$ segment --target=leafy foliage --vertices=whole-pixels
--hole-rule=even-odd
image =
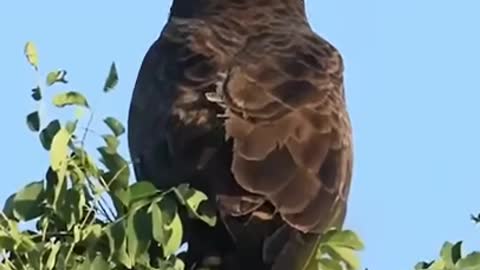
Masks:
[[[429,262],[420,262],[415,266],[415,270],[425,270],[423,269],[432,270],[480,270],[480,252],[472,252],[463,257],[462,252],[462,242],[460,241],[454,244],[449,242],[445,242],[440,251],[439,257],[437,260]]]
[[[206,195],[184,184],[167,190],[159,190],[152,183],[143,181],[130,184],[131,173],[129,163],[118,151],[121,136],[126,132],[121,122],[110,116],[102,120],[112,133],[100,135],[105,144],[97,148],[100,164],[84,147],[91,120],[83,130],[76,127],[81,120],[79,116],[64,123],[57,119],[41,119],[41,115],[36,111],[27,116],[27,124],[30,130],[38,133],[40,143],[49,154],[50,162],[42,180],[30,183],[8,198],[0,215],[0,269],[138,269],[179,270],[184,269],[184,264],[177,256],[180,248],[184,242],[184,234],[179,209],[184,207],[191,218],[199,219],[211,226],[215,225],[217,217],[205,206],[208,199]],[[363,249],[363,244],[353,231],[331,230],[321,238],[314,268],[326,270],[359,269],[360,265],[356,251]],[[54,96],[51,105],[61,108],[66,107],[81,108],[94,116],[86,97],[77,91],[63,91]],[[65,70],[58,70],[47,73],[44,86],[36,85],[31,94],[33,100],[40,103],[44,102],[42,95],[44,89],[57,83],[68,84]],[[34,44],[29,41],[25,47],[25,56],[35,72],[39,72],[38,54]],[[115,63],[112,63],[104,88],[104,92],[111,92],[119,82]],[[36,224],[36,230],[19,230],[19,224],[33,220]],[[41,129],[41,122],[49,123]]]

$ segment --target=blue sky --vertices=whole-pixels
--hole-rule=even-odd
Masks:
[[[363,264],[371,270],[411,269],[418,260],[435,257],[444,240],[465,240],[467,248],[473,249],[480,239],[478,229],[469,220],[469,214],[480,210],[478,203],[480,157],[479,90],[480,37],[478,33],[480,2],[472,0],[449,1],[445,0],[339,1],[306,0],[312,27],[341,50],[345,58],[348,102],[355,133],[355,169],[347,225],[361,234],[366,244],[366,250],[362,253]],[[158,35],[165,21],[169,5],[168,1],[64,1],[17,1],[0,1],[0,85],[3,97],[0,108],[0,119],[3,126],[0,138],[2,178],[0,192],[1,201],[25,183],[41,179],[49,158],[34,135],[27,130],[24,117],[36,107],[28,95],[36,80],[22,53],[25,41],[32,40],[37,44],[40,55],[40,67],[45,72],[58,68],[68,69],[70,84],[55,90],[79,90],[85,92],[96,112],[98,123],[108,112],[125,122],[132,88],[144,53]],[[117,61],[121,84],[112,96],[103,96],[101,89],[111,61]],[[126,140],[122,148],[126,154]]]

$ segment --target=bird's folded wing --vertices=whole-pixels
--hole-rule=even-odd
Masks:
[[[225,98],[229,111],[229,117],[226,123],[226,133],[234,142],[232,171],[236,180],[241,187],[252,193],[264,196],[288,224],[302,232],[321,231],[331,224],[334,217],[343,215],[350,182],[352,166],[352,152],[350,124],[346,111],[343,91],[342,60],[337,51],[325,41],[311,34],[304,34],[294,38],[283,35],[271,35],[251,41],[252,45],[238,56],[238,62],[232,68],[225,86]]]

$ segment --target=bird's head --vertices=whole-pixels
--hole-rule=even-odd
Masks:
[[[240,15],[247,12],[264,12],[268,13],[277,12],[285,16],[293,15],[296,16],[305,16],[304,0],[173,0],[170,12],[172,16],[181,17],[196,17],[214,15],[225,13],[231,13],[233,12]]]

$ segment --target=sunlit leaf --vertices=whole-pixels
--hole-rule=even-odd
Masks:
[[[111,154],[115,154],[117,151],[119,144],[119,140],[115,136],[108,134],[106,135],[102,135],[102,137],[104,140],[106,144],[106,150]]]
[[[200,191],[190,188],[185,185],[180,185],[176,190],[178,195],[185,204],[187,208],[190,212],[192,214],[197,218],[207,223],[208,225],[213,226],[216,224],[216,218],[215,211],[212,206],[208,204],[208,199],[206,195]]]
[[[316,269],[325,270],[343,270],[343,268],[340,263],[339,261],[330,259],[331,258],[323,258],[321,259],[317,260],[318,264],[317,268],[313,269],[313,267],[311,270],[318,270]],[[311,269],[307,269],[309,270]]]
[[[104,92],[108,92],[114,89],[118,82],[118,75],[116,67],[115,62],[112,62],[109,73],[108,75],[104,86],[103,89]]]
[[[68,144],[70,140],[71,135],[67,129],[61,128],[53,138],[51,147],[50,152],[50,162],[52,169],[56,171],[60,169],[65,164],[68,157]]]
[[[162,218],[164,226],[165,240],[163,243],[163,250],[166,257],[168,257],[178,251],[182,243],[183,229],[180,217],[178,214],[176,204],[174,200],[166,196],[160,203],[160,208],[162,212]]]
[[[73,91],[68,91],[70,92],[66,92],[58,94],[53,98],[53,104],[58,107],[61,107],[73,105],[82,106],[86,108],[90,108],[89,107],[88,103],[85,97],[80,93]]]
[[[337,246],[331,245],[325,246],[325,247],[327,251],[328,249],[328,254],[337,260],[341,260],[345,262],[349,270],[359,270],[360,268],[360,261],[355,251],[350,248],[346,247]]]
[[[152,234],[155,241],[160,244],[162,244],[167,241],[166,240],[164,224],[161,210],[157,203],[152,203],[151,207],[150,208],[152,216]]]
[[[27,119],[26,117],[27,124],[30,130],[35,132],[39,131],[40,127],[40,120],[38,110],[27,115]]]
[[[364,245],[356,233],[350,230],[345,230],[341,231],[335,230],[330,230],[325,236],[322,240],[326,242],[330,245],[332,245],[342,247],[347,247],[354,250],[362,250],[364,247]]]
[[[480,252],[473,252],[471,253],[465,257],[459,260],[456,265],[457,269],[466,270],[479,270],[480,268]]]
[[[38,67],[39,63],[37,50],[35,44],[32,42],[27,42],[24,48],[24,53],[26,57],[28,62],[36,69],[34,70],[38,70]]]
[[[67,71],[63,70],[57,70],[55,71],[50,72],[47,74],[46,83],[49,87],[50,86],[54,84],[59,82],[63,83],[67,83],[66,77]]]
[[[46,264],[46,269],[47,269],[51,270],[55,268],[56,263],[57,255],[59,251],[61,246],[61,242],[57,241],[56,242],[51,244],[50,246],[50,250]]]

